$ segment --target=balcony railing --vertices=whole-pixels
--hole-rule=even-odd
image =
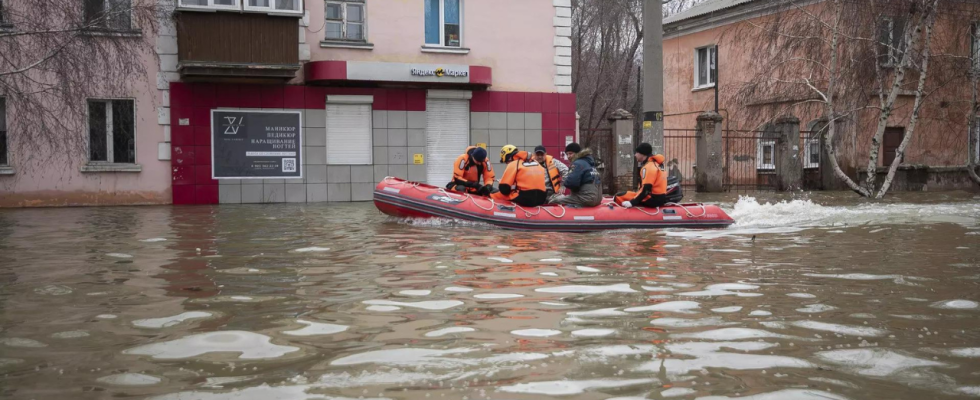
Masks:
[[[243,13],[179,11],[176,13],[177,27],[179,72],[185,77],[223,77],[281,79],[292,79],[300,67],[299,58],[299,30],[298,18],[293,17]]]

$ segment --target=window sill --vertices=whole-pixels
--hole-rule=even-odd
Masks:
[[[131,173],[139,173],[142,169],[140,164],[136,164],[89,163],[81,167],[81,172],[86,173],[103,173],[108,172],[112,173],[116,172]]]
[[[143,36],[142,31],[138,30],[109,30],[111,29],[98,30],[90,29],[82,32],[83,36],[100,37],[106,37],[129,38],[142,38]]]
[[[374,50],[374,44],[366,42],[344,41],[325,40],[320,42],[320,48],[342,48],[364,50]]]
[[[767,167],[765,168],[757,168],[757,174],[775,174],[775,168],[773,167],[771,168]]]
[[[713,89],[715,88],[715,84],[709,84],[711,85],[700,86],[692,88],[691,92],[696,92],[708,90]]]
[[[12,167],[7,165],[0,165],[0,176],[10,175],[14,175],[16,170]]]
[[[423,45],[420,50],[424,53],[432,53],[453,54],[464,55],[469,54],[470,50],[469,48],[444,47],[438,46],[431,46]]]
[[[237,13],[260,14],[266,14],[270,16],[285,17],[302,18],[305,12],[293,11],[269,10],[245,9],[245,10],[238,8],[224,8],[198,7],[180,6],[174,9],[178,12],[198,12],[209,13],[224,12]]]

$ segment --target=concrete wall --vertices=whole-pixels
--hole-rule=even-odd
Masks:
[[[526,92],[556,92],[556,30],[553,21],[557,11],[551,0],[463,0],[463,47],[470,49],[468,54],[446,54],[423,52],[424,38],[424,3],[420,0],[387,0],[367,2],[367,41],[373,44],[373,49],[356,49],[329,47],[321,47],[320,41],[324,39],[324,17],[325,9],[323,0],[305,0],[309,16],[309,26],[305,29],[306,41],[310,48],[311,61],[337,60],[415,63],[438,63],[487,66],[493,69],[494,90]]]

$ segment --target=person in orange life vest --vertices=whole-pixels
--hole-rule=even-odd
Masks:
[[[637,206],[653,208],[662,206],[667,203],[667,174],[663,169],[664,155],[652,155],[652,146],[647,143],[642,143],[636,148],[635,157],[639,165],[641,182],[637,192],[618,193],[615,199],[616,203],[626,208]]]
[[[465,153],[459,156],[454,163],[454,167],[453,180],[445,187],[448,189],[484,196],[488,196],[491,194],[495,177],[491,164],[487,159],[487,154],[486,150],[480,147],[472,146],[467,148]]]
[[[569,168],[563,163],[548,155],[544,146],[540,145],[535,147],[534,152],[534,160],[547,170],[547,175],[546,184],[549,200],[556,194],[561,195],[564,189],[561,185],[563,177],[567,175]]]
[[[531,207],[543,205],[547,201],[546,171],[524,151],[519,151],[514,145],[505,145],[501,151],[501,162],[508,164],[498,185],[498,192],[491,194],[491,198],[502,201],[508,200],[525,207]]]

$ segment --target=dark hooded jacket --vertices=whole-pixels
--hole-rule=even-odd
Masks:
[[[572,165],[569,172],[563,181],[563,185],[573,191],[577,191],[583,186],[589,184],[601,185],[599,173],[595,168],[596,163],[591,150],[587,148],[575,154],[572,160]]]

